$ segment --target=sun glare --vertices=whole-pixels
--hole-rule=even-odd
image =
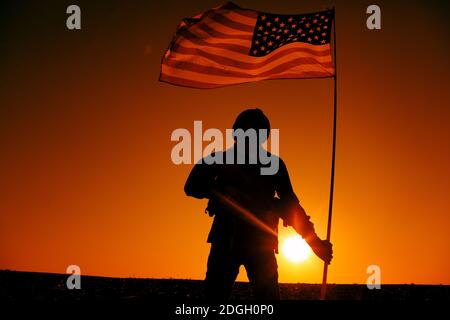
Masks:
[[[284,257],[292,262],[297,263],[305,261],[309,257],[311,253],[311,249],[304,239],[297,235],[286,238],[283,242],[282,247],[282,253]]]

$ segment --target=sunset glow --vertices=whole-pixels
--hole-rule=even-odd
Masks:
[[[304,239],[297,235],[289,237],[283,241],[281,249],[283,256],[290,261],[294,263],[299,263],[304,261],[310,257],[312,251],[311,249]]]
[[[206,241],[214,218],[204,213],[209,201],[185,196],[184,186],[193,166],[195,150],[201,155],[211,142],[203,137],[207,129],[217,129],[223,138],[222,145],[228,147],[226,133],[232,126],[238,114],[249,108],[260,108],[270,120],[271,128],[279,130],[279,154],[287,168],[293,190],[313,223],[318,236],[324,240],[327,235],[332,151],[334,83],[332,78],[269,80],[211,89],[184,88],[157,81],[161,71],[161,58],[166,51],[180,21],[227,1],[146,1],[112,2],[80,1],[83,22],[81,30],[68,30],[65,23],[66,7],[58,2],[10,1],[2,7],[2,63],[0,123],[2,154],[0,158],[0,269],[65,274],[68,266],[78,265],[83,275],[164,279],[204,279],[211,245]],[[376,1],[383,11],[382,30],[367,30],[365,4],[339,0],[331,2],[299,1],[239,1],[239,5],[261,11],[285,14],[314,12],[332,6],[336,8],[337,58],[337,135],[332,228],[333,258],[328,274],[328,283],[366,285],[368,265],[380,266],[383,284],[450,284],[450,165],[450,89],[450,49],[447,8],[432,1],[411,1],[411,5],[393,1]],[[280,220],[278,230],[279,252],[276,256],[280,283],[322,283],[323,263],[294,231]],[[170,139],[176,129],[188,129],[191,139],[191,164],[174,164],[172,151],[177,142]],[[246,211],[240,210],[241,216],[262,228],[267,228]],[[241,268],[237,281],[249,281],[246,272]],[[195,121],[201,121],[202,129],[196,134]],[[267,140],[267,149],[271,150],[272,140]]]

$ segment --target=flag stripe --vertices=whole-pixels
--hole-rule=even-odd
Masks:
[[[230,11],[232,10],[225,12],[226,17],[233,21],[241,22],[241,23],[252,26],[253,27],[255,26],[257,17],[258,15],[255,13],[250,17],[243,15],[236,11]]]
[[[272,74],[276,74],[288,71],[288,70],[293,69],[310,71],[310,69],[315,69],[321,71],[332,73],[332,64],[330,63],[328,68],[316,63],[312,58],[298,58],[278,65],[268,70],[252,72],[241,72],[213,66],[208,66],[193,62],[184,60],[179,61],[172,59],[166,62],[168,66],[183,70],[187,70],[199,73],[228,77],[243,78],[251,78],[266,77]]]
[[[231,28],[245,32],[253,32],[254,28],[254,24],[250,25],[249,25],[234,21],[223,15],[218,13],[213,13],[208,17],[216,22]]]
[[[228,78],[228,82],[214,82],[209,79],[203,79],[208,80],[207,82],[203,81],[195,80],[192,79],[198,79],[198,77],[189,76],[185,78],[176,75],[172,75],[170,71],[167,71],[162,73],[160,77],[160,81],[162,81],[181,86],[204,89],[209,89],[222,87],[232,85],[243,83],[253,82],[256,80],[244,80],[240,79]],[[313,71],[301,73],[302,78],[325,78],[330,77],[329,73]],[[272,77],[265,79],[261,79],[259,80],[280,79],[295,79],[299,78],[299,73],[287,73],[285,74],[275,75]]]
[[[233,39],[252,40],[252,33],[242,34],[230,34],[224,33],[216,29],[210,25],[203,23],[199,23],[198,25],[198,29],[200,29],[204,31],[210,35],[211,37],[223,39]]]
[[[321,65],[325,70],[326,68],[329,72],[333,72],[333,67],[332,63],[328,61],[324,63],[318,62],[316,58],[310,56],[294,55],[288,55],[278,60],[280,61],[264,65],[261,68],[245,69],[238,67],[226,66],[198,55],[178,55],[169,61],[175,61],[179,63],[186,61],[207,66],[211,66],[224,70],[235,71],[251,75],[253,75],[267,71],[272,69],[280,64],[285,63],[292,61],[303,62],[307,64],[314,64]],[[166,63],[169,65],[174,66],[172,63]]]
[[[328,72],[319,66],[315,65],[301,66],[301,65],[276,73],[269,75],[243,78],[233,77],[222,75],[201,73],[194,70],[182,69],[172,67],[167,65],[163,65],[163,69],[165,69],[165,72],[171,75],[192,80],[206,81],[208,82],[224,84],[232,82],[252,81],[256,81],[265,79],[273,77],[282,74],[289,73],[293,73],[302,74],[306,72],[317,72],[330,75],[330,72]]]
[[[226,55],[224,56],[235,58],[240,61],[262,61],[273,54],[279,54],[286,51],[290,53],[294,51],[288,51],[288,49],[296,48],[301,49],[305,52],[309,52],[311,55],[324,56],[329,56],[331,61],[330,47],[329,44],[319,46],[301,42],[293,42],[275,50],[266,56],[258,57],[250,56],[248,52],[243,53],[243,48],[238,48],[232,45],[228,47],[227,46],[223,46],[219,48],[211,46],[207,39],[203,40],[203,44],[197,44],[186,38],[180,37],[174,45],[173,50],[175,53],[179,45],[183,47],[198,48],[219,54]],[[279,57],[280,55],[276,56]]]
[[[176,46],[175,53],[191,54],[193,55],[197,54],[204,57],[227,66],[241,67],[243,69],[256,69],[275,61],[284,56],[298,53],[307,54],[313,57],[322,58],[328,58],[331,62],[331,58],[329,55],[329,49],[327,50],[328,45],[324,45],[325,48],[319,51],[306,46],[306,44],[298,43],[293,43],[279,49],[264,57],[259,57],[257,58],[246,55],[238,54],[233,54],[229,51],[225,52],[222,49],[218,50],[214,50],[209,47],[199,47],[184,41],[185,46]]]
[[[184,61],[188,60],[197,61],[201,61],[206,65],[210,65],[220,67],[223,69],[234,70],[239,70],[250,74],[255,73],[252,71],[263,71],[273,67],[281,63],[298,58],[306,58],[310,64],[315,63],[322,66],[324,68],[329,68],[331,73],[333,72],[333,67],[331,61],[316,57],[300,52],[294,55],[287,55],[275,61],[271,62],[258,64],[252,63],[243,64],[243,63],[218,55],[210,54],[197,49],[188,49],[185,51],[180,51],[181,54],[177,54],[176,57],[173,57],[169,60]],[[162,63],[165,64],[166,60]]]
[[[202,29],[198,28],[192,28],[189,30],[191,34],[200,39],[208,43],[223,43],[234,44],[246,47],[248,53],[248,50],[251,45],[252,38],[241,39],[228,37],[211,37],[209,33],[208,33]]]
[[[248,54],[249,50],[249,44],[248,46],[244,46],[235,44],[223,43],[213,43],[201,39],[196,36],[189,31],[185,29],[180,32],[180,36],[184,37],[183,38],[188,40],[197,45],[202,46],[206,46],[211,48],[215,48],[224,49],[243,54]]]
[[[221,32],[228,34],[246,36],[252,35],[252,32],[239,30],[224,24],[218,22],[208,17],[204,17],[199,23],[206,24]]]

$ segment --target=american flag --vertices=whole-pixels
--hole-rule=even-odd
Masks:
[[[178,25],[176,33],[162,60],[160,80],[176,85],[197,88],[216,88],[236,84],[270,79],[311,78],[330,77],[334,75],[330,44],[332,23],[335,10],[329,10],[307,14],[285,15],[265,13],[241,8],[231,2],[194,17],[185,19]]]

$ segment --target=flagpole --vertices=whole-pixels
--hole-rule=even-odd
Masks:
[[[333,123],[332,153],[331,170],[330,195],[329,202],[329,207],[327,227],[327,235],[326,240],[330,241],[331,232],[332,214],[334,187],[335,162],[336,146],[336,134],[337,112],[337,70],[336,47],[336,13],[334,12],[333,28],[334,42],[333,48],[334,56],[334,100]],[[324,264],[323,277],[320,295],[320,300],[325,300],[326,296],[327,284],[328,264],[325,262]]]

